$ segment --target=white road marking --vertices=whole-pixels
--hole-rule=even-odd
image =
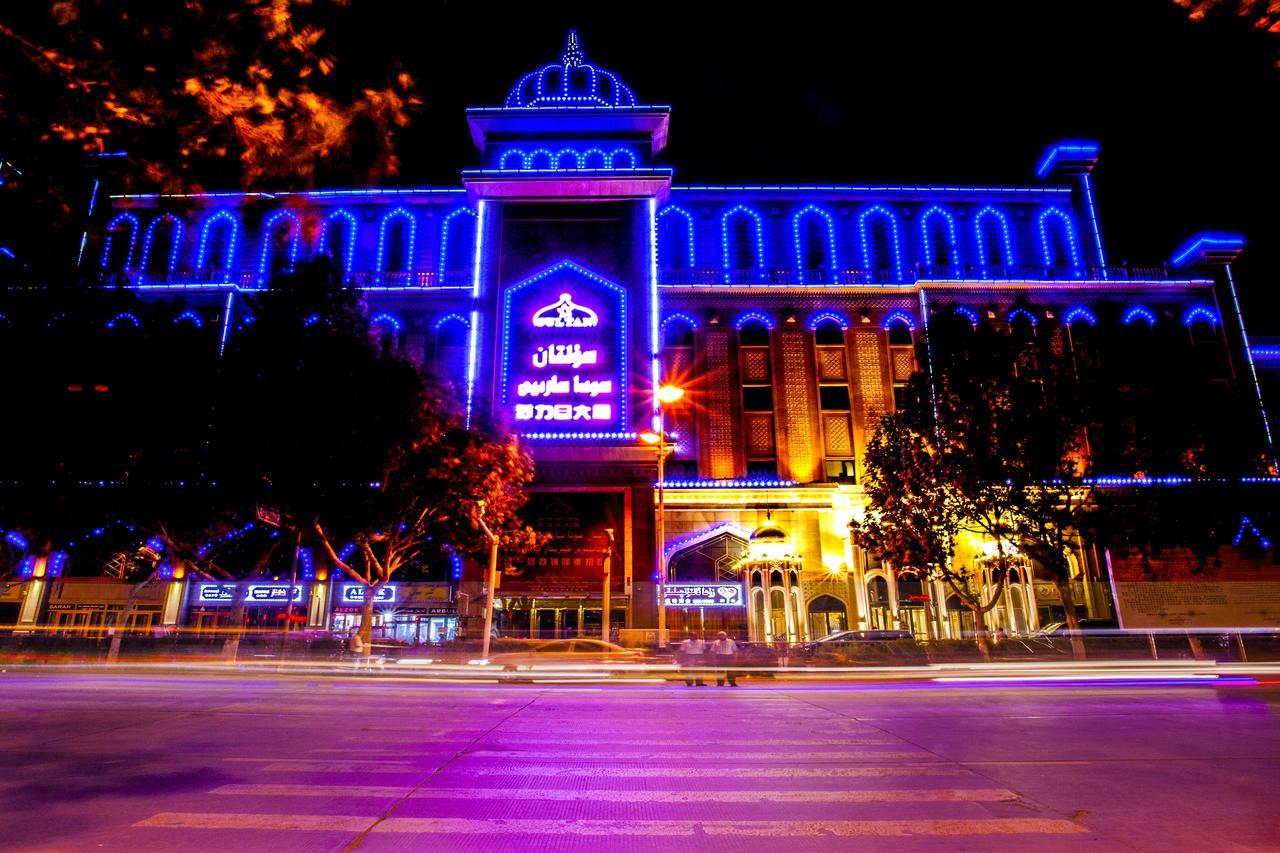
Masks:
[[[208,793],[218,795],[261,796],[294,796],[348,798],[401,798],[413,790],[408,787],[352,785],[301,785],[279,784],[227,784],[214,789]]]
[[[832,777],[857,778],[899,776],[966,776],[975,774],[962,767],[935,764],[908,766],[778,768],[729,768],[627,767],[607,766],[586,768],[536,765],[468,767],[465,772],[469,775],[484,776],[558,776],[576,778],[785,778]]]
[[[747,820],[579,820],[415,818],[390,818],[371,828],[374,833],[491,835],[589,835],[646,837],[707,835],[797,837],[801,836],[878,837],[1006,835],[1017,834],[1086,834],[1088,829],[1064,819],[1012,818],[916,820],[787,820],[769,821]],[[133,824],[139,828],[358,832],[367,829],[374,818],[366,816],[164,812]]]
[[[613,752],[599,758],[614,761],[626,760],[671,761],[749,760],[762,762],[783,761],[832,761],[865,762],[870,760],[908,758],[920,759],[929,755],[924,749],[905,750],[861,751],[836,750],[809,752],[769,752],[747,751],[718,752],[683,749],[675,750],[632,752]],[[582,751],[500,750],[480,748],[463,753],[468,758],[487,758],[551,760],[560,759],[581,762],[586,758]]]

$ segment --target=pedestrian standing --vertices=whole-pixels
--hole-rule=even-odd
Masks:
[[[711,653],[714,660],[717,686],[724,686],[726,678],[730,687],[737,687],[736,675],[731,668],[738,650],[735,642],[724,631],[720,631],[715,642],[711,645]]]
[[[684,640],[681,646],[682,660],[681,665],[684,670],[686,686],[705,686],[703,678],[703,662],[707,648],[705,641],[698,635],[692,635]]]

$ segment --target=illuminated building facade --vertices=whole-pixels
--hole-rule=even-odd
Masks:
[[[1231,235],[1203,235],[1162,264],[1144,268],[1109,266],[1090,180],[1100,146],[1073,140],[1049,147],[1026,182],[1010,186],[680,185],[659,158],[667,142],[670,107],[643,102],[617,75],[588,63],[572,34],[561,58],[520,77],[500,105],[466,111],[481,165],[462,171],[458,187],[115,196],[109,225],[88,257],[145,294],[184,300],[186,321],[222,346],[248,318],[241,294],[268,287],[271,276],[305,258],[327,254],[362,292],[374,327],[411,358],[451,381],[470,418],[494,418],[524,438],[539,468],[528,520],[555,537],[547,550],[508,566],[498,593],[503,630],[512,635],[597,634],[602,619],[601,563],[612,554],[611,624],[647,630],[657,625],[657,573],[667,571],[671,630],[729,628],[740,636],[807,640],[844,627],[906,627],[923,636],[950,636],[965,626],[944,591],[880,565],[852,546],[847,524],[863,508],[857,460],[878,417],[889,412],[913,370],[930,324],[943,317],[1006,334],[1039,337],[1089,357],[1109,341],[1175,338],[1218,354],[1224,389],[1255,402],[1256,378],[1226,265],[1243,244]],[[1009,630],[1028,631],[1054,615],[1056,593],[1025,566],[992,619]],[[655,537],[655,453],[636,439],[656,424],[658,382],[679,384],[687,395],[663,412],[675,448],[666,462],[663,543]],[[1094,552],[1079,553],[1080,601],[1090,615],[1110,616],[1103,562]],[[763,530],[768,559],[744,572],[753,534]],[[467,569],[466,600],[482,601],[478,571]]]

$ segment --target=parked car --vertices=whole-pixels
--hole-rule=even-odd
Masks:
[[[1120,626],[1116,620],[1106,619],[1087,618],[1079,620],[1080,631],[1084,634],[1095,633],[1120,633]],[[1055,621],[1044,625],[1033,635],[1040,637],[1069,636],[1071,630],[1065,621]]]
[[[471,661],[472,664],[489,666],[507,671],[525,670],[540,666],[571,665],[624,665],[631,666],[656,660],[643,650],[627,648],[600,640],[583,638],[531,642],[526,648],[515,651],[492,654],[486,664],[479,661]]]
[[[829,661],[890,664],[895,663],[921,663],[928,659],[926,651],[909,630],[879,629],[875,630],[852,630],[833,633],[815,642],[803,645],[800,649],[805,656],[816,660],[825,658]]]

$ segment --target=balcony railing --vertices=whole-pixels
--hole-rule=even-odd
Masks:
[[[663,269],[658,277],[663,285],[694,286],[728,285],[733,286],[854,286],[909,285],[918,282],[973,281],[1162,281],[1171,278],[1171,272],[1163,267],[1092,266],[1080,267],[1060,267],[1023,265],[1004,267],[986,267],[975,265],[943,266],[921,266],[905,269],[901,275],[892,270],[830,269],[812,269],[801,271],[793,269]]]
[[[178,289],[197,289],[233,286],[243,289],[263,289],[269,282],[269,278],[242,271],[229,272],[211,269],[200,271],[151,272],[139,270],[128,270],[102,273],[99,279],[100,285],[110,287],[158,287]],[[471,270],[446,271],[443,275],[436,271],[394,272],[375,273],[367,272],[354,272],[346,276],[346,283],[358,288],[403,288],[468,287],[473,283]]]

